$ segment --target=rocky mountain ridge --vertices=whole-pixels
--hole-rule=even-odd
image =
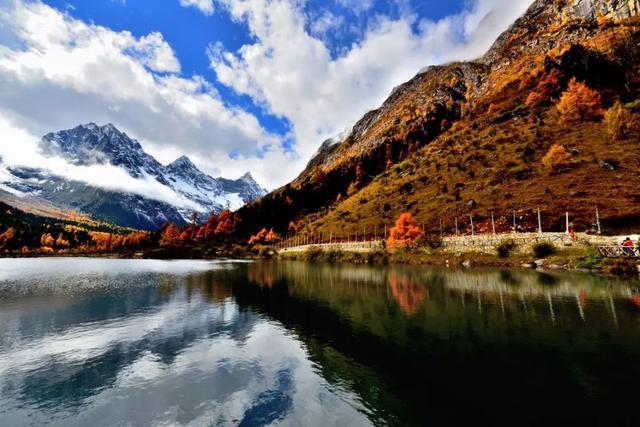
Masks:
[[[71,181],[43,170],[20,167],[5,167],[0,184],[12,192],[40,198],[62,208],[76,210],[118,225],[143,229],[157,229],[167,222],[185,224],[196,212],[203,221],[210,212],[217,213],[227,206],[234,210],[266,193],[248,173],[236,180],[214,178],[203,172],[185,155],[165,166],[143,150],[139,142],[120,131],[112,123],[100,127],[93,122],[73,128],[45,135],[39,144],[44,155],[61,157],[71,164],[81,166],[108,164],[122,169],[134,178],[154,180],[181,195],[198,209],[173,206],[166,202],[155,200],[136,194],[103,189],[80,182]]]
[[[316,227],[328,227],[329,219],[344,227],[346,218],[365,214],[369,207],[376,211],[368,222],[381,224],[402,210],[411,210],[404,201],[391,203],[401,189],[388,187],[373,189],[397,166],[415,163],[431,170],[431,175],[418,177],[417,171],[398,179],[398,184],[411,192],[427,192],[430,201],[437,195],[448,201],[446,210],[434,205],[430,208],[446,212],[446,217],[469,210],[467,203],[473,199],[473,209],[488,208],[489,202],[520,207],[523,202],[482,195],[484,191],[500,193],[501,185],[511,184],[507,194],[517,191],[527,195],[527,183],[492,180],[479,184],[480,178],[496,167],[507,176],[522,176],[514,170],[523,169],[533,160],[539,161],[553,142],[564,141],[569,148],[578,142],[571,138],[584,138],[581,132],[589,128],[586,138],[594,144],[582,149],[602,163],[608,155],[599,142],[608,138],[605,125],[586,121],[567,128],[560,120],[551,99],[538,108],[526,106],[527,96],[552,69],[560,78],[558,90],[563,90],[572,77],[600,91],[605,109],[617,101],[632,105],[640,93],[638,78],[638,1],[594,0],[536,0],[525,14],[500,36],[484,56],[474,61],[428,67],[407,82],[397,87],[381,107],[366,114],[339,144],[326,144],[294,181],[240,211],[248,224],[254,221],[273,225],[284,231],[291,220],[307,224],[315,220],[320,221]],[[594,185],[583,183],[589,191],[577,191],[576,205],[594,203]],[[559,182],[540,166],[525,173],[532,178]],[[591,175],[602,181],[602,189],[611,184],[612,177],[596,167]],[[584,169],[577,165],[562,178],[584,173],[588,160],[576,160],[585,164]],[[526,153],[525,157],[514,157],[513,150]],[[630,192],[620,192],[619,197],[634,197]],[[539,203],[552,204],[541,194]],[[466,171],[453,172],[453,158],[457,167]],[[420,220],[432,221],[425,211]],[[628,215],[628,210],[611,215]],[[476,138],[487,133],[483,141]],[[346,223],[364,222],[351,219]],[[473,194],[477,183],[479,194]],[[510,151],[499,155],[500,150]]]

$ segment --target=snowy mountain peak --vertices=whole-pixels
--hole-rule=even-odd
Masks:
[[[247,172],[239,178],[239,180],[254,184],[256,184],[256,182],[251,173],[249,172]]]
[[[175,170],[198,169],[196,165],[186,155],[182,155],[167,166],[167,169]]]
[[[44,154],[61,157],[76,165],[109,164],[122,169],[135,178],[154,179],[171,190],[182,195],[199,206],[198,213],[220,212],[228,203],[232,209],[238,209],[246,203],[265,195],[266,191],[258,185],[249,172],[236,180],[214,178],[202,171],[185,155],[164,166],[144,150],[137,140],[131,138],[110,123],[102,126],[90,122],[71,129],[50,133],[43,137],[40,144]],[[188,220],[192,212],[182,208],[159,203],[138,196],[138,200],[133,207],[132,195],[122,192],[92,191],[81,183],[68,181],[61,177],[47,176],[48,172],[39,170],[23,171],[17,169],[12,172],[13,178],[0,179],[0,184],[9,181],[13,189],[29,189],[53,203],[73,208],[120,225],[153,229],[158,227],[168,220],[175,221],[176,215]],[[56,182],[55,186],[42,184],[47,181]]]

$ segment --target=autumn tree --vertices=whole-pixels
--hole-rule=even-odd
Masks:
[[[256,244],[263,243],[264,239],[265,239],[268,232],[266,228],[262,228],[259,232],[254,235],[251,236],[248,242],[248,244],[252,245]]]
[[[8,228],[5,232],[1,233],[0,234],[0,250],[7,248],[15,236],[15,230],[12,228]]]
[[[268,232],[266,228],[261,229],[256,235],[251,236],[248,242],[250,245],[261,244],[272,244],[277,242],[280,240],[280,236],[271,228]]]
[[[188,226],[181,232],[180,237],[180,241],[185,242],[191,242],[195,240],[196,240],[196,236],[198,229],[194,224]]]
[[[68,248],[70,245],[69,241],[65,239],[62,233],[61,232],[55,242],[55,246],[58,248]]]
[[[166,225],[161,232],[159,243],[160,247],[178,246],[180,243],[180,238],[181,232],[180,228],[176,225],[172,223]]]
[[[267,234],[265,238],[267,243],[276,243],[281,240],[281,239],[280,235],[273,230],[273,228],[271,228]]]
[[[196,240],[209,240],[215,233],[218,223],[218,216],[212,212],[209,217],[205,223],[199,228],[195,236]]]
[[[49,233],[44,233],[41,237],[40,241],[42,247],[46,247],[53,248],[55,244],[55,240],[51,234]]]
[[[95,245],[95,249],[99,252],[107,252],[111,251],[112,247],[112,237],[110,233],[98,232],[91,232],[90,235]]]
[[[228,210],[223,210],[218,216],[218,223],[215,230],[215,235],[231,235],[235,231],[236,221],[237,218]]]
[[[529,94],[525,102],[528,107],[533,108],[546,103],[550,102],[552,97],[557,96],[560,89],[562,75],[558,69],[554,68],[552,70],[542,75],[538,81],[536,86]]]
[[[415,221],[410,213],[402,213],[395,222],[395,226],[390,231],[387,244],[390,249],[399,249],[409,247],[415,244],[415,243],[422,235],[422,231]]]
[[[564,166],[568,166],[572,163],[572,159],[571,155],[563,145],[559,144],[553,144],[542,160],[543,165],[549,169],[556,170]]]
[[[620,102],[616,102],[612,107],[607,110],[604,116],[604,122],[607,128],[607,131],[612,139],[617,140],[624,139],[630,137],[634,131],[634,129],[637,125],[634,115],[627,109],[622,106]]]
[[[601,97],[598,91],[590,88],[582,82],[578,82],[574,77],[569,83],[567,90],[563,93],[557,106],[557,108],[561,116],[562,121],[567,122],[579,120],[592,120],[600,118],[602,115]]]

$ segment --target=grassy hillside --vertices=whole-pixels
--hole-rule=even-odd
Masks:
[[[489,216],[494,212],[500,229],[510,229],[514,209],[521,227],[532,228],[537,224],[534,209],[541,207],[544,227],[561,229],[567,209],[578,229],[590,229],[595,221],[595,207],[599,208],[606,231],[618,231],[640,224],[640,179],[637,172],[640,153],[640,19],[633,15],[579,15],[569,1],[539,0],[495,44],[483,58],[469,63],[457,63],[428,69],[394,91],[381,108],[366,115],[342,143],[324,148],[295,181],[240,211],[246,232],[270,225],[283,232],[293,220],[304,233],[344,234],[381,229],[403,212],[410,212],[430,229],[438,229],[441,219],[446,231],[452,230],[456,215],[463,230],[472,214],[479,228],[486,228]],[[573,116],[571,96],[567,97],[564,109],[558,107],[572,80],[598,96],[598,113]],[[597,1],[604,9],[612,7],[605,1]],[[618,112],[613,121],[609,110]]]

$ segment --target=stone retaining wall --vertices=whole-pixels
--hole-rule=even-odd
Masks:
[[[532,251],[533,246],[539,243],[550,243],[560,248],[565,247],[580,247],[610,245],[615,245],[618,238],[617,236],[609,236],[591,235],[584,233],[576,233],[576,239],[575,243],[567,233],[506,233],[504,234],[467,236],[451,236],[443,238],[443,247],[446,251],[453,252],[479,252],[495,254],[497,247],[504,242],[511,242],[515,245],[514,252],[518,253],[528,253]]]
[[[550,243],[559,248],[568,247],[609,246],[615,246],[621,238],[620,236],[610,236],[592,235],[584,233],[576,233],[576,242],[572,241],[570,236],[565,233],[507,233],[503,234],[487,234],[472,236],[467,235],[461,236],[449,236],[442,239],[444,251],[459,253],[478,252],[495,254],[498,246],[504,242],[511,242],[515,244],[514,253],[530,253],[534,245],[545,242]],[[313,244],[280,249],[280,253],[304,252],[313,248],[319,249],[325,252],[335,251],[367,253],[385,249],[384,241],[379,241],[364,242]]]
[[[335,243],[327,244],[319,244],[305,245],[282,249],[278,252],[283,253],[304,252],[312,248],[320,249],[325,252],[337,251],[365,253],[374,252],[380,250],[384,250],[384,245],[382,241],[372,241],[370,242]]]

